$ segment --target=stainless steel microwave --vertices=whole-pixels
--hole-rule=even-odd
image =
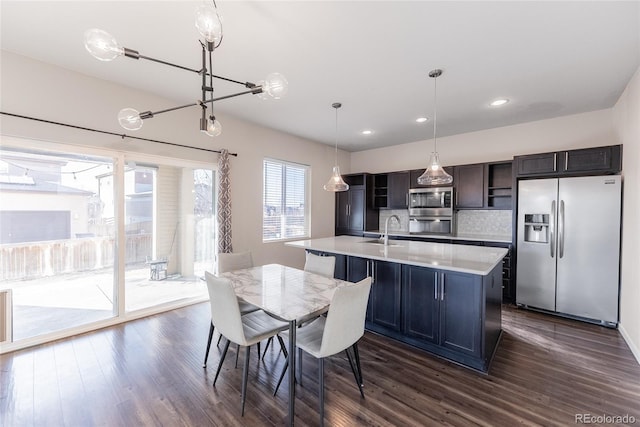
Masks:
[[[451,217],[453,214],[453,187],[441,187],[433,188],[428,188],[409,189],[409,217]]]

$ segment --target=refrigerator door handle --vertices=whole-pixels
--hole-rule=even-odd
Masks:
[[[551,204],[551,217],[549,222],[550,236],[549,244],[550,248],[550,257],[554,259],[555,253],[554,254],[555,242],[555,221],[556,205],[556,201],[554,200]]]
[[[564,213],[565,209],[563,200],[561,200],[559,210],[558,233],[559,245],[558,252],[559,258],[562,258],[564,254],[564,220],[565,216]]]

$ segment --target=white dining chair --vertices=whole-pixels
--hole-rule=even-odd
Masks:
[[[304,272],[309,272],[332,278],[334,277],[336,258],[335,256],[322,256],[316,255],[310,252],[306,252],[306,256],[304,268]],[[271,337],[265,347],[262,358],[264,358],[273,340]],[[299,326],[308,321],[318,316],[312,316],[314,317],[304,318],[299,321]]]
[[[218,253],[218,274],[241,269],[254,267],[251,252],[240,252],[238,253]],[[210,326],[204,361],[203,368],[206,368],[215,326],[212,320]],[[256,306],[238,299],[240,311],[242,315],[250,313],[260,309]],[[218,345],[219,345],[222,334],[218,339]],[[236,366],[237,364],[237,359],[239,351],[236,355]],[[258,352],[260,355],[260,348],[258,348]]]
[[[244,415],[250,351],[250,346],[270,337],[277,336],[282,350],[287,355],[283,340],[277,334],[288,329],[289,323],[274,319],[261,310],[252,312],[245,315],[241,315],[237,298],[230,280],[217,277],[208,272],[205,272],[213,320],[220,333],[227,339],[213,382],[214,388],[231,341],[245,348],[245,355],[242,382],[241,397],[241,414]]]
[[[364,398],[362,373],[359,358],[357,343],[364,333],[366,312],[371,285],[371,278],[368,277],[355,284],[336,288],[326,317],[319,317],[315,320],[304,325],[296,331],[296,347],[318,359],[318,371],[320,424],[324,426],[324,359],[345,350],[361,396]],[[277,393],[280,384],[288,367],[288,360],[287,360],[273,395]],[[283,339],[288,339],[288,331],[281,334]],[[352,357],[350,350],[354,353]]]
[[[304,271],[314,273],[328,277],[334,277],[336,259],[335,256],[322,256],[316,255],[310,252],[306,252],[306,258],[304,267]]]

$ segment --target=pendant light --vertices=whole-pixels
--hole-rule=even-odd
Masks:
[[[437,148],[436,128],[437,124],[437,90],[436,92],[437,87],[436,83],[437,79],[442,73],[442,69],[436,69],[429,72],[429,77],[434,78],[434,103],[433,126],[434,151],[431,153],[431,157],[429,165],[425,171],[417,180],[418,184],[423,185],[436,185],[451,184],[454,178],[443,169],[440,163]]]
[[[345,183],[340,174],[337,158],[338,129],[338,110],[341,106],[341,103],[333,103],[332,106],[336,111],[335,126],[336,129],[335,134],[335,161],[333,169],[332,175],[328,181],[324,186],[324,190],[332,192],[340,192],[349,190],[349,185]]]

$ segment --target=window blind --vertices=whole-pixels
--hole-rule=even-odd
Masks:
[[[263,241],[268,241],[309,237],[309,219],[307,186],[309,166],[270,159],[265,159],[263,164],[264,168],[263,211]]]

